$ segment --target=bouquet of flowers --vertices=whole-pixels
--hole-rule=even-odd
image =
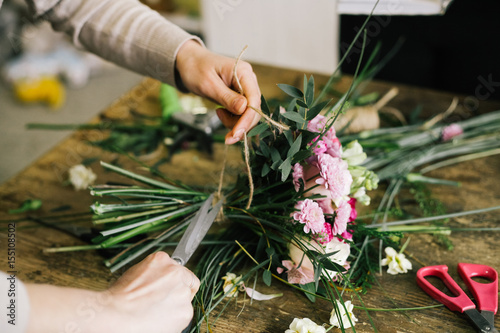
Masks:
[[[261,294],[247,286],[250,278],[262,275],[263,283],[271,285],[273,278],[300,290],[312,301],[319,298],[329,301],[333,307],[331,324],[342,328],[354,325],[355,317],[349,314],[353,306],[343,302],[336,284],[356,291],[368,287],[373,279],[372,270],[378,269],[378,259],[369,255],[369,237],[376,237],[391,246],[397,247],[392,237],[394,233],[366,227],[356,222],[357,206],[370,204],[369,192],[378,186],[378,176],[362,165],[367,157],[357,140],[342,145],[332,124],[344,110],[352,88],[374,73],[381,65],[371,68],[372,55],[348,92],[335,103],[323,98],[335,78],[334,74],[316,99],[314,78],[305,76],[302,90],[286,84],[277,85],[289,96],[288,104],[271,109],[263,96],[259,111],[264,119],[245,136],[244,151],[247,172],[240,175],[235,183],[224,189],[219,187],[217,198],[225,197],[224,205],[218,218],[220,222],[202,243],[206,248],[195,269],[202,283],[195,300],[195,326],[192,331],[198,331],[204,320],[210,328],[209,315],[227,297],[235,297],[241,287],[254,299],[267,299],[273,296]],[[161,174],[162,181],[134,173],[103,161],[102,167],[146,185],[99,185],[91,187],[91,194],[100,199],[91,206],[94,213],[94,224],[102,227],[99,236],[93,239],[94,244],[67,248],[59,250],[107,249],[122,249],[105,263],[113,272],[152,251],[177,244],[191,218],[200,208],[211,193],[188,186]]]
[[[213,310],[228,296],[234,297],[241,287],[254,299],[267,299],[271,297],[246,286],[250,278],[262,272],[263,282],[270,286],[273,278],[302,291],[312,302],[318,297],[330,301],[341,327],[354,324],[350,316],[343,319],[339,311],[345,309],[334,283],[355,288],[370,285],[369,271],[378,267],[376,258],[359,260],[369,252],[355,245],[368,236],[376,236],[393,245],[389,233],[367,228],[355,222],[357,214],[356,205],[366,205],[370,203],[369,191],[378,187],[378,176],[361,165],[367,157],[357,140],[342,145],[332,125],[342,108],[343,100],[330,107],[330,102],[314,100],[314,78],[304,78],[304,91],[286,84],[278,85],[291,99],[286,108],[278,105],[272,112],[263,97],[261,105],[264,120],[247,134],[244,151],[247,173],[241,174],[235,184],[218,191],[224,194],[225,202],[214,229],[201,244],[207,248],[195,269],[203,284],[195,300],[196,331],[204,320],[209,324],[207,313]],[[100,235],[93,239],[93,245],[66,248],[66,250],[97,249],[123,249],[104,263],[114,272],[150,252],[174,245],[186,228],[190,218],[195,214],[210,194],[170,179],[164,175],[162,181],[134,173],[113,165],[102,162],[103,167],[146,185],[99,185],[91,187],[91,194],[99,199],[92,205],[94,225],[103,226]],[[242,273],[239,277],[234,272]]]

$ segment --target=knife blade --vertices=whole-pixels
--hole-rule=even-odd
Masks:
[[[171,257],[179,263],[184,266],[198,247],[213,223],[223,203],[224,198],[223,197],[216,203],[214,207],[210,210],[214,195],[212,193],[203,204],[201,208],[191,220],[188,227],[185,232],[173,253]]]

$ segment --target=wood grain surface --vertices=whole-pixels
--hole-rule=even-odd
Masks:
[[[88,158],[97,158],[106,162],[117,161],[125,167],[146,174],[137,164],[124,157],[88,145],[85,141],[105,138],[106,130],[88,130],[74,132],[41,158],[0,187],[0,269],[7,271],[7,239],[5,229],[8,223],[16,222],[16,269],[20,278],[26,282],[51,284],[100,290],[106,288],[120,273],[112,274],[102,263],[103,257],[96,251],[49,254],[43,254],[43,248],[83,244],[79,240],[65,232],[28,221],[27,216],[47,222],[60,222],[63,227],[69,226],[61,222],[72,220],[71,224],[85,229],[91,227],[89,207],[93,200],[88,191],[74,191],[66,182],[68,168]],[[456,271],[457,262],[485,263],[500,271],[500,249],[497,232],[456,231],[450,237],[456,247],[450,252],[434,241],[432,235],[414,234],[407,249],[414,269],[405,275],[392,276],[385,273],[377,276],[378,284],[360,297],[367,308],[391,309],[424,306],[437,303],[420,290],[415,281],[416,270],[424,265],[444,264],[449,266],[451,275],[465,288]],[[311,304],[304,296],[293,289],[274,280],[271,287],[258,284],[258,290],[265,293],[283,292],[283,297],[263,302],[251,301],[242,297],[227,307],[213,327],[213,332],[284,332],[295,317],[307,317],[318,323],[328,323],[331,309],[330,304],[321,300]],[[500,156],[496,155],[433,171],[428,176],[461,181],[462,187],[432,186],[433,194],[444,203],[447,212],[451,213],[500,205]],[[464,316],[441,308],[413,311],[372,311],[354,310],[359,320],[355,327],[357,332],[373,332],[370,317],[377,331],[386,333],[399,332],[474,332]],[[161,171],[170,177],[194,185],[212,188],[217,185],[224,153],[224,146],[216,143],[212,157],[194,150],[183,151],[161,167]],[[423,114],[427,116],[445,111],[453,99],[453,94],[383,82],[371,82],[365,92],[377,91],[383,93],[396,85],[401,91],[389,105],[407,113],[418,107],[422,108]],[[150,115],[160,111],[157,98],[159,83],[149,79],[143,82],[102,112],[109,117],[127,117],[130,108]],[[282,97],[275,83],[302,84],[303,73],[267,67],[255,66],[263,94],[268,98],[274,96]],[[500,109],[500,102],[479,100],[473,96],[458,96],[460,100],[458,112],[463,119],[475,114]],[[449,226],[464,228],[479,227],[496,227],[500,221],[499,211],[452,219]],[[225,184],[232,182],[238,173],[243,172],[240,147],[232,146],[228,151],[229,161],[224,180]],[[23,215],[9,215],[6,210],[18,207],[21,202],[32,197],[44,201],[41,210]],[[91,166],[98,175],[97,183],[129,181],[121,177],[104,171],[95,163]],[[340,91],[345,91],[351,79],[344,76],[337,86]],[[360,306],[360,299],[347,292],[343,298]],[[375,207],[384,191],[382,186],[374,195],[372,207]],[[159,153],[143,160],[149,165],[163,153]],[[316,75],[316,81],[320,84],[326,82],[326,78]],[[56,217],[76,213],[82,213],[73,218]],[[403,202],[404,208],[412,209],[413,202]],[[53,212],[66,206],[67,211]]]

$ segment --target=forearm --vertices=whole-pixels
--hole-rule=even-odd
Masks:
[[[116,322],[111,318],[109,309],[112,305],[109,293],[70,288],[59,287],[48,285],[27,284],[31,310],[28,325],[27,333],[80,332],[92,333],[95,332],[112,332],[114,327],[106,327],[111,322]]]
[[[56,30],[65,32],[71,36],[75,44],[83,46],[88,50],[112,62],[141,74],[152,77],[166,83],[176,86],[175,69],[175,62],[178,50],[186,41],[195,38],[162,17],[157,13],[135,0],[121,0],[117,1],[105,0],[63,0],[45,14],[45,18],[49,20]]]

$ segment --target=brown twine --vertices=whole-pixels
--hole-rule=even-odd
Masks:
[[[362,131],[376,129],[380,127],[380,120],[379,113],[382,108],[387,108],[386,104],[396,96],[399,92],[398,88],[393,87],[373,105],[368,105],[349,109],[346,114],[339,118],[334,124],[336,130],[344,129],[344,134],[357,133]],[[400,112],[394,109],[389,112],[395,115],[400,121],[404,118]]]
[[[222,165],[222,169],[220,175],[219,185],[217,195],[217,202],[221,196],[222,186],[223,182],[223,178],[225,170],[226,163],[227,163],[228,145],[225,145],[224,156]]]
[[[408,124],[404,116],[401,111],[393,107],[385,106],[379,110],[380,113],[384,113],[392,115],[403,125],[407,125]]]
[[[437,115],[426,122],[421,126],[421,129],[428,129],[430,128],[440,121],[446,118],[453,113],[456,109],[458,105],[459,99],[456,97],[454,97],[450,105],[446,111]]]
[[[249,105],[248,107],[255,111],[269,123],[270,123],[281,130],[288,130],[289,126],[286,125],[278,122],[274,120],[270,117],[266,115],[263,111],[255,107]],[[238,86],[239,92],[242,95],[244,95],[244,91],[237,74],[237,66],[243,54],[248,47],[246,44],[236,59],[235,66],[234,64],[233,71],[233,76],[235,79]]]
[[[247,204],[246,209],[247,211],[250,207],[253,199],[254,187],[253,179],[251,174],[251,170],[249,152],[248,139],[246,135],[246,133],[244,133],[244,147],[245,163],[247,168],[249,183],[250,190],[249,194],[249,198]]]

